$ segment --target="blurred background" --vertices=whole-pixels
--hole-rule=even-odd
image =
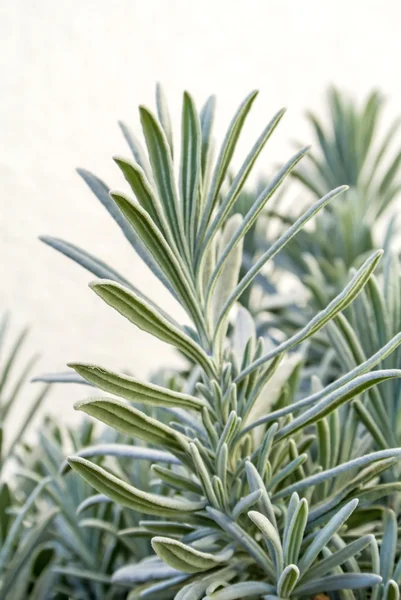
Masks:
[[[130,247],[108,215],[74,170],[85,166],[115,188],[126,188],[111,156],[130,154],[116,121],[122,119],[138,133],[137,104],[154,105],[155,82],[162,82],[170,103],[175,124],[179,131],[182,90],[190,90],[199,106],[211,92],[219,98],[215,135],[222,136],[239,102],[254,88],[261,90],[239,146],[244,153],[264,125],[281,106],[289,107],[287,116],[261,158],[255,171],[270,173],[272,167],[290,155],[293,139],[308,143],[312,138],[303,114],[308,109],[324,114],[326,88],[333,83],[361,99],[376,86],[388,97],[384,125],[401,110],[401,80],[399,74],[401,5],[395,0],[321,2],[317,0],[217,0],[189,1],[135,0],[1,0],[0,5],[0,240],[1,310],[10,309],[14,325],[31,324],[29,349],[41,351],[41,361],[35,368],[37,373],[64,370],[68,360],[91,361],[117,368],[126,367],[141,378],[162,364],[177,365],[179,360],[172,349],[135,328],[131,328],[86,287],[91,275],[38,241],[38,235],[47,234],[69,240],[109,262],[177,318],[182,314]],[[73,418],[73,402],[86,392],[77,386],[57,386],[50,396],[51,409],[65,418]]]

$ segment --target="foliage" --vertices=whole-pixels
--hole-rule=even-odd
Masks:
[[[297,332],[279,343],[257,337],[254,322],[243,308],[233,323],[232,312],[238,299],[311,218],[346,188],[340,187],[322,197],[297,218],[241,277],[243,241],[274,193],[307,152],[298,151],[260,193],[242,216],[234,209],[258,155],[282,118],[283,110],[273,117],[234,176],[228,177],[231,161],[246,117],[257,94],[253,93],[244,100],[232,121],[214,164],[211,158],[210,126],[215,102],[209,100],[199,114],[190,95],[184,93],[179,174],[176,183],[171,125],[164,97],[158,93],[158,118],[143,106],[139,109],[147,153],[124,126],[135,160],[115,158],[137,200],[122,192],[113,191],[89,172],[80,172],[145,262],[185,309],[192,325],[182,327],[124,277],[85,252],[63,241],[45,238],[46,242],[70,256],[101,278],[90,285],[95,293],[132,323],[178,349],[196,366],[192,377],[199,382],[191,393],[148,383],[94,364],[74,363],[70,366],[86,381],[111,395],[78,402],[75,407],[132,439],[138,439],[175,457],[168,468],[155,460],[152,469],[165,493],[143,489],[121,472],[78,455],[69,457],[69,465],[100,493],[119,505],[148,515],[137,528],[137,535],[149,536],[156,556],[118,569],[112,579],[131,583],[130,597],[193,598],[298,597],[324,593],[360,597],[366,587],[369,595],[393,593],[394,583],[381,587],[398,569],[384,577],[374,533],[383,510],[389,523],[388,499],[397,493],[399,484],[383,475],[396,464],[401,451],[391,443],[383,450],[370,449],[371,437],[360,431],[355,417],[346,445],[340,433],[357,400],[374,416],[384,410],[382,400],[374,396],[377,383],[396,381],[401,373],[397,368],[375,368],[400,346],[398,336],[357,361],[347,372],[324,387],[315,376],[309,396],[298,398],[298,382],[302,374],[302,355],[290,353],[329,323],[335,323],[368,284],[382,252],[372,251],[334,298]],[[174,412],[174,422],[151,417],[138,407],[138,402]],[[366,511],[378,513],[366,531]],[[387,551],[386,539],[378,536],[382,553]]]
[[[130,244],[185,310],[191,325],[182,326],[119,272],[82,249],[56,238],[44,237],[44,241],[93,273],[98,279],[91,284],[92,291],[130,322],[176,348],[187,360],[187,368],[178,374],[159,373],[151,382],[85,362],[72,362],[70,372],[38,378],[46,382],[84,382],[104,393],[76,403],[76,409],[107,426],[99,431],[87,420],[79,428],[63,427],[47,418],[36,446],[21,445],[16,452],[20,485],[15,496],[37,525],[46,515],[44,547],[52,553],[49,568],[42,568],[40,598],[139,598],[189,600],[229,600],[237,598],[311,598],[324,594],[333,599],[398,599],[401,574],[401,547],[398,542],[399,480],[399,348],[401,343],[398,258],[374,248],[371,219],[360,223],[366,233],[348,256],[340,244],[330,250],[338,259],[334,278],[325,267],[323,238],[340,220],[338,209],[346,213],[361,205],[376,218],[393,199],[398,163],[392,163],[383,177],[362,177],[365,165],[383,160],[373,147],[380,98],[374,94],[361,114],[333,92],[332,99],[337,124],[332,142],[325,134],[324,160],[309,159],[319,176],[299,168],[307,149],[300,149],[279,172],[254,193],[244,189],[257,158],[284,114],[281,110],[269,122],[236,173],[231,165],[237,142],[257,93],[248,95],[232,120],[215,161],[212,152],[213,97],[198,113],[191,95],[184,93],[179,161],[165,98],[158,87],[156,115],[140,107],[146,152],[126,125],[121,126],[134,158],[115,157],[132,193],[114,191],[87,170],[79,172],[124,233]],[[264,222],[277,217],[282,185],[291,174],[311,186],[320,198],[296,217],[279,215],[279,235],[260,245]],[[308,284],[311,300],[305,310],[298,298],[292,302],[293,318],[280,294],[280,278],[290,264],[299,282]],[[267,296],[265,310],[255,309],[255,293]],[[302,229],[316,214],[316,228]],[[312,249],[317,266],[303,255]],[[11,561],[7,572],[17,574]],[[265,273],[273,265],[273,279]]]

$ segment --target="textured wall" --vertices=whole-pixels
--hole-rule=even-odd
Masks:
[[[179,1],[169,0],[2,0],[0,7],[0,260],[1,289],[0,306],[13,309],[15,322],[32,324],[31,348],[41,349],[43,356],[39,370],[61,370],[70,359],[93,360],[116,367],[126,366],[142,377],[161,363],[177,364],[177,359],[168,347],[131,327],[87,289],[89,274],[36,241],[39,234],[46,233],[68,239],[106,259],[179,317],[180,311],[131,250],[105,212],[74,172],[75,166],[85,166],[99,174],[114,187],[123,184],[110,158],[115,153],[128,153],[115,121],[122,118],[136,127],[136,105],[153,102],[155,80],[164,83],[178,122],[180,95],[184,88],[190,89],[199,103],[210,91],[218,94],[218,133],[222,133],[234,109],[245,94],[256,86],[261,92],[242,144],[244,150],[261,125],[283,104],[290,108],[289,114],[259,163],[260,171],[289,154],[289,140],[296,137],[309,141],[302,115],[306,107],[320,108],[327,83],[334,82],[356,92],[360,96],[377,84],[389,95],[389,116],[399,110],[401,98],[399,59],[401,55],[400,3],[395,0],[322,2],[318,0]],[[56,389],[50,405],[66,417],[72,416],[72,404],[83,392],[73,386]]]

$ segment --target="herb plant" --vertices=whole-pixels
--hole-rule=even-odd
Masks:
[[[258,194],[244,215],[235,208],[256,160],[285,113],[280,110],[267,125],[233,176],[232,160],[242,128],[257,94],[253,92],[245,99],[232,120],[217,157],[213,160],[211,131],[215,101],[210,98],[199,113],[189,93],[183,99],[180,155],[178,162],[166,100],[158,88],[156,116],[144,106],[139,109],[146,146],[146,152],[125,125],[123,129],[133,153],[133,159],[115,158],[132,192],[114,191],[86,170],[80,172],[140,256],[186,311],[190,325],[181,325],[125,277],[90,254],[66,242],[46,237],[44,241],[83,265],[99,278],[91,284],[92,291],[130,322],[178,349],[192,364],[189,390],[172,389],[92,364],[77,362],[70,364],[80,379],[111,395],[91,397],[76,404],[76,408],[142,445],[134,458],[152,462],[153,490],[140,488],[118,462],[106,468],[80,451],[67,459],[70,466],[99,493],[87,500],[93,508],[108,501],[144,516],[130,532],[134,539],[150,539],[154,555],[121,567],[113,574],[113,583],[127,586],[128,598],[232,600],[239,598],[310,598],[322,593],[334,598],[398,598],[401,572],[395,513],[400,484],[393,475],[401,453],[396,438],[377,448],[372,423],[385,435],[386,392],[401,375],[396,359],[388,369],[385,363],[401,343],[396,324],[383,338],[382,329],[372,349],[355,355],[343,372],[323,385],[318,371],[312,374],[310,394],[304,395],[298,384],[304,378],[302,360],[308,340],[330,325],[346,330],[345,348],[349,351],[354,340],[344,322],[343,312],[360,300],[381,257],[380,249],[368,253],[347,280],[344,288],[294,334],[280,340],[272,336],[258,337],[253,319],[245,308],[238,310],[237,301],[309,221],[347,189],[344,185],[327,192],[287,227],[245,272],[241,271],[244,237],[251,231],[268,202],[308,151],[300,149]],[[142,408],[149,406],[158,408],[153,417]],[[120,447],[124,464],[130,451]],[[299,361],[293,351],[301,349]]]

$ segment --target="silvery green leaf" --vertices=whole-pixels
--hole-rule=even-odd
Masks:
[[[363,288],[374,270],[382,255],[382,250],[377,250],[367,259],[348,284],[340,294],[333,299],[325,309],[321,311],[303,328],[299,332],[247,367],[236,380],[241,380],[255,369],[279,354],[292,348],[320,330],[324,325],[342,311],[353,301]]]
[[[400,594],[399,586],[397,584],[394,580],[389,580],[386,585],[384,590],[383,597],[384,600],[399,600]]]
[[[202,488],[200,484],[192,478],[189,477],[183,474],[161,466],[154,463],[152,466],[152,470],[161,480],[169,485],[169,486],[179,490],[183,489],[199,495],[203,494]]]
[[[255,490],[238,501],[234,507],[232,513],[233,519],[236,520],[244,513],[249,511],[249,510],[254,504],[260,500],[262,494],[262,490]]]
[[[14,519],[0,550],[0,568],[4,568],[6,564],[10,561],[10,554],[14,545],[21,534],[24,522],[29,512],[35,503],[45,487],[51,482],[50,476],[42,479],[35,487]],[[52,518],[55,517],[53,513]]]
[[[163,537],[154,537],[152,540],[152,546],[157,555],[165,562],[174,568],[182,572],[189,573],[195,573],[208,570],[214,568],[224,562],[226,562],[231,558],[233,551],[228,550],[215,555],[208,553],[202,552],[174,539]]]
[[[255,466],[250,461],[246,461],[245,465],[245,469],[248,483],[250,491],[262,490],[262,494],[258,506],[260,512],[262,512],[276,527],[276,522],[275,518],[274,511],[270,498],[269,494],[266,489],[264,482]]]
[[[289,598],[299,578],[300,574],[298,567],[294,564],[290,564],[283,570],[278,581],[277,586],[277,593],[280,598]]]
[[[369,497],[368,492],[373,498],[378,494],[379,498],[381,494],[375,485],[367,487],[367,483],[378,476],[386,470],[394,466],[397,462],[397,458],[391,457],[374,462],[366,467],[359,470],[358,474],[348,481],[341,487],[339,485],[339,490],[329,496],[324,500],[311,509],[309,514],[308,523],[314,522],[324,515],[328,514],[340,504],[345,498],[349,498],[353,495],[361,499],[365,496],[365,501]],[[385,488],[382,493],[385,495]]]
[[[183,452],[187,446],[187,442],[185,438],[170,427],[149,416],[123,401],[109,398],[91,398],[75,402],[74,408],[94,417],[117,430],[134,437],[138,437],[143,440],[157,445],[164,446],[175,452]]]
[[[356,555],[372,543],[373,537],[372,535],[368,535],[349,543],[343,548],[339,550],[319,561],[316,565],[311,567],[307,570],[302,578],[303,583],[324,577],[326,575],[331,572],[337,567],[343,564],[351,558]]]
[[[177,250],[169,244],[167,240],[157,227],[147,212],[137,203],[129,198],[126,194],[116,191],[111,191],[110,196],[122,214],[138,235],[150,255],[172,286],[184,306],[192,308],[195,301],[187,268],[182,258],[182,252]]]
[[[147,155],[140,141],[137,137],[125,123],[121,121],[118,121],[118,124],[129,147],[132,153],[136,163],[140,166],[146,175],[149,181],[153,180]]]
[[[186,91],[183,98],[182,117],[182,139],[180,173],[180,187],[184,225],[185,231],[190,242],[190,246],[193,247],[195,233],[197,228],[199,213],[198,196],[202,177],[201,170],[202,138],[200,120],[192,97]]]
[[[373,416],[369,411],[369,410],[360,400],[356,399],[353,403],[352,406],[359,418],[366,428],[370,433],[380,449],[390,448],[390,444],[381,430]]]
[[[215,96],[210,96],[200,111],[200,117],[202,140],[202,152],[201,157],[202,177],[204,185],[208,185],[209,176],[211,167],[212,151],[212,140],[211,136],[215,113],[216,100]]]
[[[3,391],[9,379],[13,366],[18,358],[21,350],[25,342],[29,332],[28,328],[24,328],[20,333],[8,352],[1,369],[0,376],[0,391]],[[6,405],[1,407],[1,418],[4,419],[11,405],[10,401]],[[3,328],[3,335],[7,325],[7,317],[5,318]]]
[[[290,495],[294,492],[298,492],[311,486],[318,485],[323,482],[353,470],[354,469],[360,469],[373,463],[388,458],[401,458],[401,449],[397,448],[390,449],[369,453],[338,465],[332,468],[307,477],[302,481],[297,482],[280,491],[274,495],[274,500]]]
[[[286,177],[305,154],[309,148],[304,148],[299,152],[282,168],[278,174],[255,201],[249,210],[245,215],[242,222],[232,234],[229,241],[225,246],[224,250],[220,255],[218,259],[217,264],[212,274],[206,294],[207,299],[213,292],[215,283],[225,263],[229,258],[231,254],[255,223],[258,217],[268,201]],[[223,202],[220,210],[222,210],[225,203]],[[219,217],[219,213],[216,217],[216,221]],[[213,223],[211,229],[213,230]]]
[[[167,101],[163,88],[160,83],[156,83],[156,101],[157,113],[159,121],[164,131],[170,150],[172,159],[174,154],[173,147],[173,138],[171,121],[170,114]]]
[[[205,507],[205,502],[193,502],[177,496],[173,498],[142,491],[113,475],[97,465],[85,459],[77,457],[69,457],[68,461],[71,467],[75,470],[91,485],[100,493],[105,494],[118,504],[145,514],[164,516],[173,516],[179,514],[184,514],[200,510]]]
[[[269,492],[276,487],[284,480],[289,477],[293,474],[305,463],[308,458],[308,455],[304,453],[304,454],[297,456],[271,478],[266,488]]]
[[[212,574],[204,574],[199,578],[180,589],[174,600],[202,600],[206,591],[217,583],[222,582],[227,583],[234,578],[237,572],[236,570],[236,566],[233,562],[232,566],[226,567],[213,572]]]
[[[213,173],[212,180],[202,218],[199,234],[200,241],[202,241],[218,198],[221,187],[225,178],[245,120],[258,92],[254,91],[242,102],[230,124],[222,145],[220,151]]]
[[[240,306],[237,311],[232,343],[235,355],[240,366],[242,363],[245,349],[249,340],[256,338],[256,329],[254,321],[248,310],[242,306]]]
[[[285,564],[288,565],[293,563],[297,565],[306,525],[308,518],[308,503],[304,497],[302,500],[298,501],[297,505],[294,509],[285,529],[283,540],[283,551]]]
[[[360,501],[361,505],[366,505],[375,503],[379,499],[392,496],[394,494],[398,494],[401,490],[401,482],[392,482],[394,483],[383,484],[375,486],[370,486],[365,489],[360,491],[356,494]]]
[[[284,108],[275,115],[265,128],[253,146],[239,170],[237,175],[231,185],[229,190],[220,205],[216,215],[206,233],[205,239],[202,246],[201,253],[206,251],[212,240],[234,207],[240,193],[243,188],[250,173],[256,161],[264,147],[279,123],[285,112]],[[269,197],[279,185],[282,178],[275,178],[276,184],[272,190]],[[269,198],[260,200],[259,204],[265,204]],[[248,229],[252,226],[251,224]]]
[[[356,378],[351,382],[342,388],[330,394],[315,406],[306,411],[278,432],[276,438],[278,440],[285,438],[297,431],[311,424],[315,423],[351,399],[367,390],[374,385],[392,378],[397,378],[401,377],[401,370],[386,370],[382,371],[375,371]]]
[[[24,537],[18,548],[8,560],[5,572],[2,578],[2,585],[0,591],[0,596],[1,600],[6,600],[11,597],[9,595],[13,585],[17,582],[20,575],[29,560],[31,560],[38,545],[45,533],[51,522],[59,511],[57,508],[50,510],[35,523]],[[8,537],[6,539],[7,549],[4,553],[5,545],[1,550],[0,566],[4,559],[8,554],[10,541]]]
[[[331,201],[335,197],[348,188],[344,186],[334,190],[325,196],[304,213],[286,232],[286,233],[277,240],[257,261],[238,284],[235,290],[227,301],[220,315],[218,326],[216,329],[216,335],[218,334],[218,330],[224,320],[232,307],[248,286],[258,274],[268,260],[272,259],[302,228],[314,215]]]
[[[396,556],[398,532],[398,528],[396,516],[393,510],[389,509],[385,512],[383,537],[380,552],[380,574],[383,578],[383,582],[386,583],[391,579],[392,575],[393,567]]]
[[[258,511],[251,511],[247,513],[249,517],[262,533],[270,551],[272,549],[274,554],[275,564],[277,573],[281,573],[283,569],[283,551],[279,534],[277,530],[269,520],[268,518]]]
[[[208,499],[209,503],[213,506],[220,506],[215,492],[213,488],[212,480],[210,474],[200,453],[198,448],[195,443],[189,442],[189,449],[195,471],[202,485],[205,494]]]
[[[137,326],[165,342],[175,346],[185,354],[192,360],[200,364],[208,374],[213,374],[213,369],[210,358],[204,352],[201,347],[186,334],[164,318],[163,315],[159,314],[149,305],[129,290],[113,282],[102,281],[93,283],[91,287],[101,298]]]
[[[149,215],[159,229],[171,240],[169,227],[159,200],[154,194],[153,190],[142,169],[133,162],[118,156],[114,156],[113,159],[122,172],[137,200],[142,207]]]
[[[155,275],[167,288],[176,298],[176,295],[170,283],[148,251],[146,247],[141,240],[136,234],[134,230],[124,217],[109,194],[110,188],[96,176],[90,172],[84,169],[77,169],[78,173],[120,227],[124,235],[140,257],[149,268]]]
[[[67,372],[53,373],[45,374],[36,376],[30,380],[33,382],[56,383],[66,383],[83,384],[92,387],[88,382],[76,373],[72,371],[65,371]]]
[[[152,520],[140,520],[140,526],[144,528],[153,535],[157,535],[161,536],[165,535],[180,536],[184,536],[193,532],[194,530],[193,526],[182,523],[172,521]],[[125,530],[123,535],[127,535],[128,530]]]
[[[112,578],[112,582],[118,584],[137,584],[154,580],[159,580],[178,575],[177,571],[164,563],[157,557],[149,557],[137,563],[123,566],[113,573]]]
[[[305,596],[310,596],[331,591],[353,589],[359,589],[373,586],[379,584],[382,580],[380,576],[371,574],[346,573],[339,575],[332,575],[303,584],[298,585],[294,590],[294,595]]]
[[[303,399],[296,402],[288,407],[274,411],[267,416],[256,421],[243,429],[243,433],[262,424],[274,421],[284,416],[316,403],[327,395],[353,380],[358,376],[363,374],[372,369],[398,348],[401,343],[401,332],[395,336],[384,346],[377,352],[368,359],[335,381],[323,388],[319,391]]]
[[[275,589],[272,585],[262,582],[249,580],[245,582],[233,584],[214,593],[205,597],[205,600],[240,600],[246,598],[257,598],[264,594],[274,593]]]
[[[132,284],[114,269],[96,257],[82,249],[72,244],[61,239],[48,236],[40,236],[39,239],[46,244],[55,249],[82,266],[99,278],[113,280],[118,282],[128,287],[135,289],[137,293],[140,293]]]
[[[42,389],[41,389],[34,399],[26,413],[23,415],[22,419],[12,437],[8,440],[7,449],[1,454],[1,438],[0,441],[0,457],[4,464],[8,458],[12,456],[17,445],[23,437],[24,432],[26,431],[34,416],[45,400],[50,390],[49,386],[46,386]]]
[[[182,216],[179,205],[178,195],[174,178],[174,173],[171,154],[165,133],[149,110],[142,106],[140,106],[140,114],[141,122],[152,168],[154,178],[157,188],[159,197],[165,211],[166,217],[178,247],[183,253],[184,258],[189,261],[189,251],[186,239],[184,233]]]
[[[78,516],[82,514],[82,512],[99,504],[107,504],[111,502],[110,498],[102,494],[95,494],[87,498],[77,507],[76,512]]]
[[[304,575],[322,550],[347,520],[353,512],[358,504],[358,500],[355,499],[351,501],[342,508],[336,514],[323,529],[318,532],[316,536],[298,562],[298,565],[301,575]]]
[[[113,372],[107,369],[94,365],[79,363],[70,363],[69,366],[85,379],[98,388],[130,401],[158,406],[169,407],[179,407],[197,410],[202,410],[206,405],[205,401],[186,394],[178,392],[149,383],[145,383],[140,381],[135,378]]]
[[[237,284],[241,266],[242,244],[238,244],[235,249],[231,252],[229,257],[224,266],[220,271],[214,289],[212,301],[213,313],[213,325],[217,320],[218,316],[227,299],[230,295]],[[236,231],[242,222],[242,217],[238,214],[234,214],[227,222],[222,232],[221,238],[219,242],[218,253],[218,257],[222,255],[233,237]],[[224,337],[226,331],[222,330],[222,336]]]
[[[239,543],[270,576],[274,576],[274,571],[272,563],[266,554],[247,532],[223,513],[209,506],[206,507],[207,512],[212,519],[238,543]]]
[[[160,450],[145,447],[119,443],[104,443],[85,447],[78,451],[77,456],[85,458],[96,456],[112,456],[124,458],[131,458],[135,460],[144,460],[154,462],[161,462],[171,464],[181,464],[179,460],[171,453]]]
[[[167,579],[163,581],[150,584],[135,590],[131,591],[126,600],[147,600],[147,599],[151,600],[171,598],[171,594],[176,593],[187,580],[191,578],[191,575],[185,573]]]
[[[58,566],[57,564],[54,568],[55,572],[61,575],[69,576],[80,579],[88,580],[99,583],[110,584],[111,580],[110,576],[94,571],[87,569],[78,568],[70,566]]]

